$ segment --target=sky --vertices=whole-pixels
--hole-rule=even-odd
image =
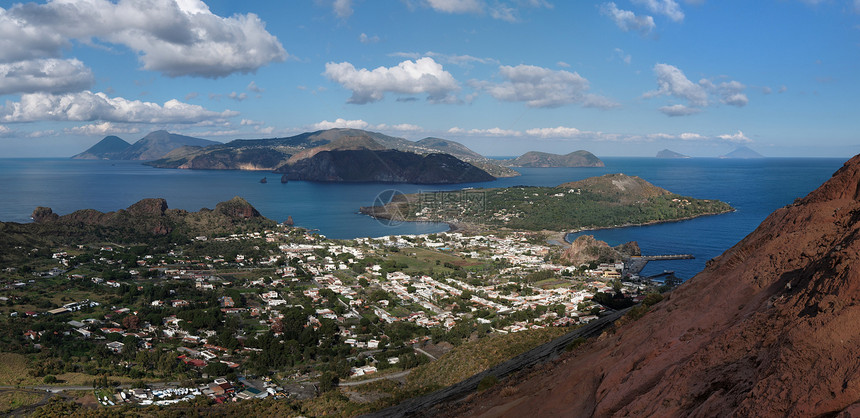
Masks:
[[[613,1],[509,0],[338,0],[248,1],[151,0],[54,0],[19,3],[0,1],[0,157],[67,157],[82,151],[110,134],[132,142],[157,129],[224,142],[240,138],[271,138],[336,127],[360,128],[414,140],[430,136],[456,140],[487,156],[515,156],[531,150],[561,153],[584,149],[601,156],[651,156],[666,148],[696,157],[716,157],[743,145],[772,157],[849,157],[860,152],[860,0],[617,0]]]

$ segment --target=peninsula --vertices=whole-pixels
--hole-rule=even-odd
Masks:
[[[566,231],[636,225],[681,220],[706,215],[726,213],[734,210],[731,206],[721,201],[700,199],[673,194],[640,178],[619,173],[590,178],[553,187],[538,187],[522,186],[398,195],[393,201],[383,206],[363,207],[360,212],[379,218],[395,218],[407,221],[448,222],[456,226],[483,229],[509,228],[515,230],[542,231]]]

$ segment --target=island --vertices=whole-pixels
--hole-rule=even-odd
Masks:
[[[724,155],[719,156],[719,158],[728,159],[755,159],[764,158],[764,156],[757,152],[746,146],[740,146],[731,152]]]
[[[533,151],[528,152],[514,159],[504,161],[505,165],[512,167],[604,167],[604,163],[598,157],[587,151],[583,150],[579,150],[563,155],[543,152]]]
[[[662,150],[657,152],[656,157],[657,158],[690,158],[690,156],[685,155],[668,149],[664,149]]]
[[[554,187],[518,186],[514,187],[432,192],[406,195],[396,195],[392,201],[383,206],[361,207],[360,212],[379,218],[397,218],[406,221],[448,222],[456,227],[483,230],[492,230],[501,227],[517,230],[540,231],[567,231],[637,225],[680,220],[729,212],[734,210],[729,204],[717,200],[699,199],[678,195],[653,185],[641,178],[618,173],[567,183]]]

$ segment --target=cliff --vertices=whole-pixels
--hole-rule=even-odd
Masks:
[[[726,252],[708,262],[705,270],[679,287],[638,320],[631,319],[554,362],[519,375],[461,403],[426,411],[427,415],[500,416],[853,416],[860,411],[860,327],[860,200],[860,156],[855,156],[817,190],[768,216],[758,228]]]
[[[595,239],[593,235],[582,235],[572,242],[570,246],[563,251],[561,257],[561,261],[567,264],[577,266],[593,262],[602,261],[609,262],[620,261],[625,257],[642,255],[638,244],[634,241],[614,247],[610,247],[608,243]]]
[[[515,159],[507,161],[506,164],[513,167],[603,167],[604,163],[599,158],[587,151],[583,150],[579,150],[563,155],[534,151],[530,151]]]

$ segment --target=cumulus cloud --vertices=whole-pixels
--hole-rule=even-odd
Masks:
[[[251,81],[247,86],[246,89],[249,91],[256,93],[261,93],[265,90],[259,87],[258,87],[255,81]]]
[[[616,25],[624,31],[638,31],[644,35],[655,29],[656,25],[652,16],[637,16],[634,12],[627,10],[619,9],[613,1],[602,5],[601,12],[605,15],[610,17]]]
[[[485,129],[472,129],[468,130],[457,127],[452,127],[447,131],[449,134],[460,135],[478,136],[501,137],[515,137],[522,136],[522,132],[514,130],[503,129],[497,127]]]
[[[99,136],[133,133],[140,133],[140,128],[133,126],[122,126],[109,122],[98,123],[90,124],[68,128],[64,130],[65,133],[91,136]]]
[[[395,124],[391,125],[385,123],[374,125],[360,119],[356,120],[348,120],[339,118],[334,121],[329,121],[325,120],[308,126],[309,129],[316,130],[324,130],[338,128],[358,129],[378,131],[416,132],[424,131],[422,127],[411,124]]]
[[[483,11],[484,5],[481,0],[427,0],[426,2],[428,6],[437,11],[448,13],[479,13]]]
[[[137,53],[144,69],[161,72],[169,76],[195,76],[213,78],[224,77],[233,73],[250,73],[269,63],[286,60],[287,54],[277,38],[266,31],[264,22],[254,14],[239,14],[226,18],[213,14],[201,0],[153,0],[146,2],[131,0],[120,0],[116,3],[106,0],[82,0],[71,2],[60,0],[51,0],[44,4],[30,3],[17,4],[6,10],[0,8],[0,61],[11,62],[28,59],[58,57],[62,48],[73,39],[89,42],[93,39],[124,45]]]
[[[632,0],[637,4],[645,7],[652,13],[664,15],[677,23],[684,20],[684,14],[677,2],[673,0]]]
[[[518,13],[521,8],[553,8],[552,4],[543,0],[516,0],[512,2],[508,2],[497,0],[490,2],[483,0],[425,0],[425,5],[436,11],[451,14],[483,14],[487,13],[491,18],[510,22],[514,22],[518,21]]]
[[[201,106],[184,103],[174,99],[166,102],[162,105],[119,97],[112,98],[103,93],[95,93],[88,91],[58,95],[43,93],[24,94],[18,102],[7,101],[5,105],[0,107],[0,121],[5,123],[16,122],[28,122],[44,120],[59,121],[92,121],[142,123],[195,123],[208,120],[219,120],[238,115],[238,112],[228,110],[221,112],[207,110]]]
[[[708,96],[707,92],[703,86],[695,83],[688,79],[681,70],[674,66],[660,63],[655,65],[654,69],[657,79],[658,89],[645,94],[646,98],[664,95],[684,99],[688,101],[695,106],[706,106],[708,103]]]
[[[247,93],[242,92],[244,93],[231,92],[227,97],[233,100],[240,101],[247,99]]]
[[[722,140],[735,143],[749,143],[753,141],[747,137],[742,131],[738,130],[735,134],[727,134],[717,136]]]
[[[439,62],[467,67],[474,63],[487,64],[497,64],[500,62],[493,58],[485,58],[468,55],[445,54],[429,51],[422,54],[414,52],[398,52],[389,55],[392,56],[411,59],[418,59],[424,57],[430,57]]]
[[[649,98],[661,96],[666,96],[678,99],[685,100],[688,104],[676,104],[660,107],[660,111],[669,116],[684,116],[699,113],[706,107],[719,103],[739,107],[745,106],[749,100],[744,92],[747,86],[735,80],[721,82],[717,84],[707,79],[702,79],[697,83],[690,81],[680,69],[672,65],[659,63],[655,65],[654,70],[657,80],[658,90],[646,92],[642,97]]]
[[[561,70],[553,70],[536,66],[526,65],[519,65],[515,67],[501,65],[499,74],[505,81],[496,84],[488,82],[473,82],[474,86],[485,91],[498,100],[517,102],[525,102],[529,107],[544,108],[556,107],[573,103],[581,103],[586,106],[599,107],[613,107],[615,103],[608,99],[587,93],[589,86],[589,82],[577,73]]]
[[[365,129],[369,126],[368,122],[361,120],[347,120],[339,118],[334,121],[330,121],[324,120],[309,126],[312,130],[324,130],[338,128],[361,129]]]
[[[94,82],[93,72],[80,61],[75,59],[64,60],[50,58],[21,61],[12,63],[0,64],[0,95],[23,93],[45,92],[54,93],[63,93],[82,90],[90,87]]]
[[[583,133],[579,129],[570,127],[559,126],[554,128],[535,128],[526,130],[526,134],[530,136],[542,138],[573,138],[581,135]]]
[[[428,101],[435,102],[451,102],[456,100],[454,95],[460,88],[454,77],[432,58],[426,57],[414,61],[406,60],[394,67],[379,67],[373,70],[363,69],[357,69],[350,63],[346,62],[338,63],[330,62],[326,64],[324,75],[331,80],[340,84],[345,88],[352,91],[352,96],[348,99],[348,103],[363,104],[382,100],[386,92],[401,94],[427,94]]]
[[[691,107],[680,104],[674,104],[676,105],[664,106],[660,107],[658,110],[668,116],[684,116],[696,114],[701,112],[701,108]]]

